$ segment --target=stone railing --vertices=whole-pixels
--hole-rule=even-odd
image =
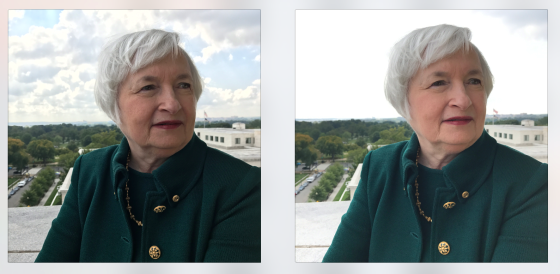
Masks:
[[[57,216],[61,206],[40,206],[36,207],[24,207],[8,208],[8,262],[34,262],[45,240],[52,223],[53,219]]]
[[[342,215],[346,213],[351,201],[343,201],[341,202],[300,203],[296,203],[296,247],[296,262],[321,262],[323,257],[331,243],[333,238],[340,223]]]
[[[296,262],[320,262],[331,243],[340,222],[342,215],[347,211],[350,201],[344,201],[342,202],[302,203],[296,203],[296,228]],[[8,262],[34,262],[50,229],[52,221],[57,216],[61,206],[41,206],[39,207],[21,207],[8,209]]]

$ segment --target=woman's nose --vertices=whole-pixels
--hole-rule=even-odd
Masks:
[[[174,89],[170,86],[166,86],[168,87],[163,87],[159,97],[159,110],[170,112],[172,115],[181,109],[181,106],[177,98]]]
[[[450,95],[449,106],[456,107],[457,107],[462,110],[464,110],[468,108],[472,105],[472,102],[469,96],[468,91],[463,83],[460,83],[453,85]]]

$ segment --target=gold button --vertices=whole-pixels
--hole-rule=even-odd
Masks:
[[[450,247],[448,243],[444,241],[443,241],[439,243],[438,248],[439,252],[443,255],[445,255],[449,254],[450,250]]]
[[[178,195],[174,195],[176,196],[172,196],[174,197],[172,198],[174,202],[178,202],[179,200],[179,196]]]
[[[454,207],[455,206],[455,202],[448,202],[446,203],[442,206],[446,209],[450,209]]]
[[[159,213],[163,212],[166,208],[167,207],[161,205],[156,207],[155,206],[154,211],[155,213]]]
[[[469,192],[466,191],[462,193],[462,197],[466,199],[467,198],[469,197]]]
[[[161,254],[160,249],[156,246],[151,246],[149,250],[149,254],[152,259],[156,259],[160,258]]]

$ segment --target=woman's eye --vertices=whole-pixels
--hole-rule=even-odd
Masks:
[[[431,84],[433,85],[430,86],[437,86],[435,87],[439,86],[442,86],[446,84],[446,82],[442,80],[438,81],[437,81]]]
[[[468,80],[468,84],[476,85],[480,85],[481,84],[481,80],[473,78],[472,78]]]
[[[188,83],[181,83],[177,86],[179,86],[179,88],[186,88],[184,89],[189,88],[192,86]]]
[[[142,86],[141,91],[147,91],[155,89],[155,85],[148,85],[143,87]]]

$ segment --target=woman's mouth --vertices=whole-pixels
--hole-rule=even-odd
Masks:
[[[452,117],[445,120],[442,122],[451,125],[465,125],[469,123],[473,120],[473,118],[468,116],[455,116],[457,117]]]
[[[174,129],[178,127],[183,124],[181,121],[175,120],[170,120],[168,121],[163,121],[153,125],[153,127],[155,127],[159,129]]]

